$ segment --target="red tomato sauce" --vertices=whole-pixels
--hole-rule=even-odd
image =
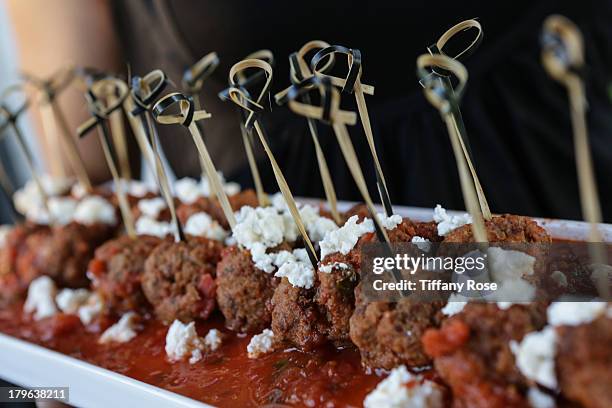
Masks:
[[[171,363],[167,361],[164,348],[167,327],[153,319],[144,320],[143,329],[132,341],[122,344],[98,344],[99,333],[89,333],[81,324],[77,317],[60,314],[50,318],[35,322],[23,315],[21,303],[0,311],[0,332],[55,350],[64,354],[191,398],[220,407],[280,406],[284,405],[318,407],[361,407],[365,397],[382,378],[361,368],[359,352],[353,347],[340,350],[330,346],[308,353],[292,350],[280,350],[253,360],[248,358],[246,348],[251,336],[241,336],[224,329],[222,316],[216,314],[208,321],[197,325],[198,333],[204,337],[210,328],[220,329],[225,335],[222,346],[216,351],[205,355],[201,361],[192,365],[186,361]]]

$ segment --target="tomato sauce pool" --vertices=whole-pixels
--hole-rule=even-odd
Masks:
[[[218,315],[196,327],[202,337],[212,328],[220,329],[225,335],[222,346],[216,351],[205,355],[203,359],[194,365],[186,361],[171,363],[167,361],[164,348],[167,327],[152,319],[145,320],[143,329],[132,341],[122,344],[98,344],[99,333],[89,333],[81,324],[77,317],[61,314],[34,323],[22,314],[22,304],[17,304],[8,309],[0,310],[0,332],[49,348],[70,356],[191,398],[220,407],[281,406],[285,404],[294,406],[361,407],[365,397],[382,378],[367,372],[361,367],[358,351],[353,347],[340,350],[329,347],[306,353],[295,350],[282,350],[254,359],[248,359],[246,348],[251,336],[243,336],[224,330],[222,317]]]

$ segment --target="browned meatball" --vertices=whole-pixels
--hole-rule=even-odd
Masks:
[[[124,236],[107,242],[96,250],[95,257],[89,264],[89,271],[93,287],[101,296],[108,311],[119,314],[133,310],[139,310],[146,309],[149,305],[142,290],[141,283],[145,261],[151,253],[161,242],[160,238],[148,236],[140,236],[134,239],[128,236]]]
[[[586,408],[603,408],[612,406],[612,389],[609,384],[612,377],[612,354],[610,348],[612,341],[612,319],[603,316],[590,323],[577,326],[563,326],[558,329],[558,340],[555,365],[562,395]]]
[[[272,297],[279,279],[274,277],[274,273],[267,273],[255,267],[249,251],[233,246],[227,248],[223,251],[221,260],[217,265],[216,273],[217,295],[217,301],[220,309],[225,318],[227,327],[232,330],[240,332],[259,332],[271,325],[271,314],[267,304]]]
[[[435,367],[441,377],[452,389],[456,406],[481,408],[523,407],[528,406],[525,395],[528,384],[516,366],[514,357],[509,345],[512,340],[520,342],[527,333],[541,329],[546,323],[546,304],[515,305],[506,310],[500,310],[496,304],[478,303],[469,303],[460,313],[445,320],[440,329],[429,329],[422,338],[425,352],[433,358]]]
[[[361,298],[361,293],[359,285],[356,290],[356,308],[350,320],[350,337],[360,351],[363,365],[368,367],[390,369],[402,364],[414,367],[421,367],[430,363],[431,359],[424,353],[421,342],[421,336],[428,328],[438,326],[442,317],[439,311],[443,306],[443,302],[414,302],[407,299],[402,299],[397,302],[369,302]]]
[[[359,219],[359,220],[363,220],[365,218],[369,218],[370,214],[366,205],[362,203],[359,203],[354,205],[345,212],[342,215],[342,219],[343,218],[345,222],[350,218],[355,215],[357,215]]]
[[[548,233],[533,220],[529,217],[506,214],[498,216],[494,216],[491,220],[485,222],[489,242],[520,243],[548,243],[552,242],[551,238]],[[471,225],[465,225],[448,233],[445,237],[444,243],[465,243],[474,241]]]
[[[142,278],[142,287],[147,300],[153,305],[157,318],[168,324],[177,319],[187,322],[197,319],[206,319],[215,308],[216,298],[215,270],[223,247],[220,242],[200,237],[188,237],[187,241],[178,243],[170,242],[164,242],[157,246],[145,262],[145,271]]]
[[[313,300],[315,288],[307,289],[295,287],[290,283],[287,278],[283,278],[275,290],[271,301],[272,315],[272,330],[279,341],[283,341],[306,351],[310,350],[324,343],[326,339],[327,323],[317,304]]]
[[[86,275],[88,263],[93,258],[95,249],[114,235],[115,227],[103,224],[85,225],[73,222],[66,225],[52,227],[50,233],[43,230],[31,234],[26,238],[24,251],[17,261],[17,272],[24,283],[28,283],[39,276],[48,275],[61,287],[85,287],[89,285],[89,281]]]
[[[193,204],[181,204],[177,209],[177,215],[182,223],[185,224],[190,216],[201,211],[207,213],[223,227],[224,229],[229,230],[229,224],[225,217],[221,206],[216,199],[209,197],[199,197]],[[251,189],[247,189],[229,197],[230,205],[234,211],[237,211],[244,206],[256,207],[259,205],[255,191]]]

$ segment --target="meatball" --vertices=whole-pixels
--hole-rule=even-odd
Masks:
[[[271,298],[278,283],[278,278],[275,278],[273,273],[267,273],[255,267],[252,261],[250,251],[233,246],[225,249],[222,254],[216,270],[217,300],[220,309],[225,318],[227,327],[233,331],[244,332],[260,332],[271,325],[271,314],[267,304]]]
[[[359,348],[363,365],[368,367],[390,369],[402,364],[414,367],[421,367],[429,364],[432,360],[424,353],[421,342],[421,337],[429,327],[437,327],[440,323],[442,317],[440,311],[443,306],[443,302],[415,302],[408,299],[402,299],[397,302],[368,302],[361,297],[360,285],[356,290],[356,308],[350,319],[350,337],[355,344]]]
[[[602,408],[612,406],[612,388],[610,388],[610,378],[612,378],[612,354],[609,349],[612,342],[612,319],[602,316],[590,323],[577,326],[563,326],[558,328],[558,337],[557,352],[555,364],[558,379],[562,395],[567,398],[580,404],[586,408]]]
[[[189,217],[194,214],[199,212],[203,212],[207,213],[221,225],[224,229],[229,230],[229,224],[225,217],[221,206],[216,199],[209,197],[200,197],[193,203],[180,205],[177,209],[177,215],[181,222],[181,223],[185,224]],[[247,189],[229,197],[230,205],[234,211],[237,211],[244,206],[256,207],[259,205],[255,191],[251,189]]]
[[[552,241],[548,233],[531,218],[523,216],[504,214],[505,215],[495,216],[490,220],[485,222],[489,242],[522,243],[551,243]],[[471,225],[467,224],[448,233],[445,237],[444,243],[465,243],[474,241]]]
[[[216,300],[215,270],[223,247],[219,241],[190,236],[186,241],[177,243],[169,242],[163,242],[155,248],[145,263],[145,268],[142,280],[142,288],[147,300],[153,305],[157,318],[166,323],[170,323],[176,319],[187,322],[197,319],[206,319],[215,308]]]
[[[541,329],[546,323],[546,304],[514,305],[506,310],[500,310],[496,304],[478,303],[471,303],[466,305],[463,311],[445,320],[439,329],[429,329],[422,338],[425,353],[434,359],[434,365],[440,376],[452,389],[456,406],[491,408],[500,407],[523,407],[528,406],[525,395],[528,384],[516,366],[514,356],[510,348],[510,341],[520,342],[527,333]]]
[[[272,330],[279,340],[293,345],[305,351],[310,350],[326,342],[327,323],[317,304],[313,300],[316,288],[306,289],[294,286],[284,277],[275,290],[270,303],[272,310]]]
[[[17,260],[17,272],[23,282],[28,284],[34,279],[43,275],[47,275],[54,279],[58,286],[76,288],[89,286],[89,281],[86,275],[88,263],[93,258],[95,249],[104,242],[113,236],[115,232],[115,227],[103,224],[85,225],[73,222],[66,225],[52,227],[49,231],[41,230],[31,234],[25,240],[23,253]]]
[[[89,264],[89,270],[93,288],[100,294],[108,311],[119,315],[129,311],[146,309],[149,305],[143,293],[141,283],[145,261],[151,253],[161,242],[160,238],[149,236],[140,236],[135,239],[128,236],[124,236],[107,242],[96,250],[95,257]]]

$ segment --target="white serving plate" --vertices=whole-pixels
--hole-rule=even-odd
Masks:
[[[125,407],[145,406],[149,408],[184,407],[202,408],[211,406],[99,367],[62,354],[0,333],[0,377],[10,382],[26,387],[42,387],[46,386],[69,387],[70,404],[82,407],[91,408]],[[542,219],[535,218],[555,238],[582,240],[588,237],[589,225],[583,222],[562,220]],[[432,209],[394,206],[394,210],[400,215],[419,221],[430,221],[432,217]],[[605,241],[612,242],[612,224],[601,224],[599,227]],[[341,212],[347,209],[354,203],[342,202],[338,205]],[[321,203],[317,200],[299,199],[301,203]]]

